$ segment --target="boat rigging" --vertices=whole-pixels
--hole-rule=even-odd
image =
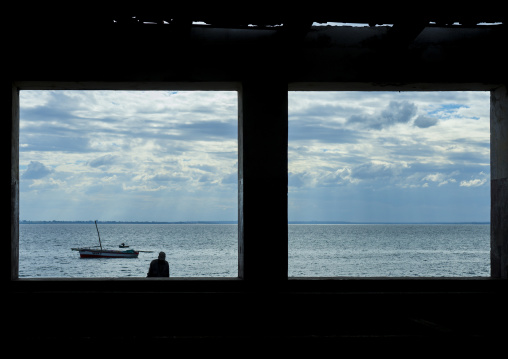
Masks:
[[[154,251],[145,251],[129,249],[127,250],[121,250],[103,249],[102,245],[99,230],[96,220],[95,223],[99,241],[99,246],[76,248],[71,248],[71,250],[78,251],[80,255],[80,258],[137,258],[140,252],[152,253]],[[122,248],[130,247],[123,243],[118,247]],[[100,247],[100,249],[97,248]]]

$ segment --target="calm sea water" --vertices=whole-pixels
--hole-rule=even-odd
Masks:
[[[288,276],[305,277],[348,276],[372,277],[383,276],[435,277],[490,276],[490,226],[477,224],[443,225],[406,224],[402,225],[314,225],[289,225]],[[70,248],[99,245],[95,224],[20,224],[19,278],[146,277],[150,261],[157,257],[158,251],[165,251],[172,277],[238,277],[237,225],[222,224],[98,224],[103,248],[116,249],[122,241],[137,250],[152,251],[154,253],[140,253],[137,259],[81,259],[78,253]]]

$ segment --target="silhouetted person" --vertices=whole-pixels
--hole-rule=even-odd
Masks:
[[[148,273],[147,272],[147,277],[169,277],[169,264],[165,259],[166,256],[164,252],[160,252],[158,258],[151,261]]]

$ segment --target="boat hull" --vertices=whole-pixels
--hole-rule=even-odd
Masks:
[[[80,249],[79,252],[81,258],[138,258],[139,252],[131,250],[127,251],[109,250],[102,250],[84,249]]]

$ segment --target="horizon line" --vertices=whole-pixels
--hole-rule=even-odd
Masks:
[[[340,221],[312,220],[308,221],[298,220],[293,221],[288,221],[288,224],[490,224],[490,221],[419,221],[421,222],[413,221]],[[99,221],[97,220],[98,223],[109,224],[238,224],[238,220],[200,220],[178,221],[121,221],[111,220]],[[20,220],[19,224],[83,224],[94,223],[95,220]]]

